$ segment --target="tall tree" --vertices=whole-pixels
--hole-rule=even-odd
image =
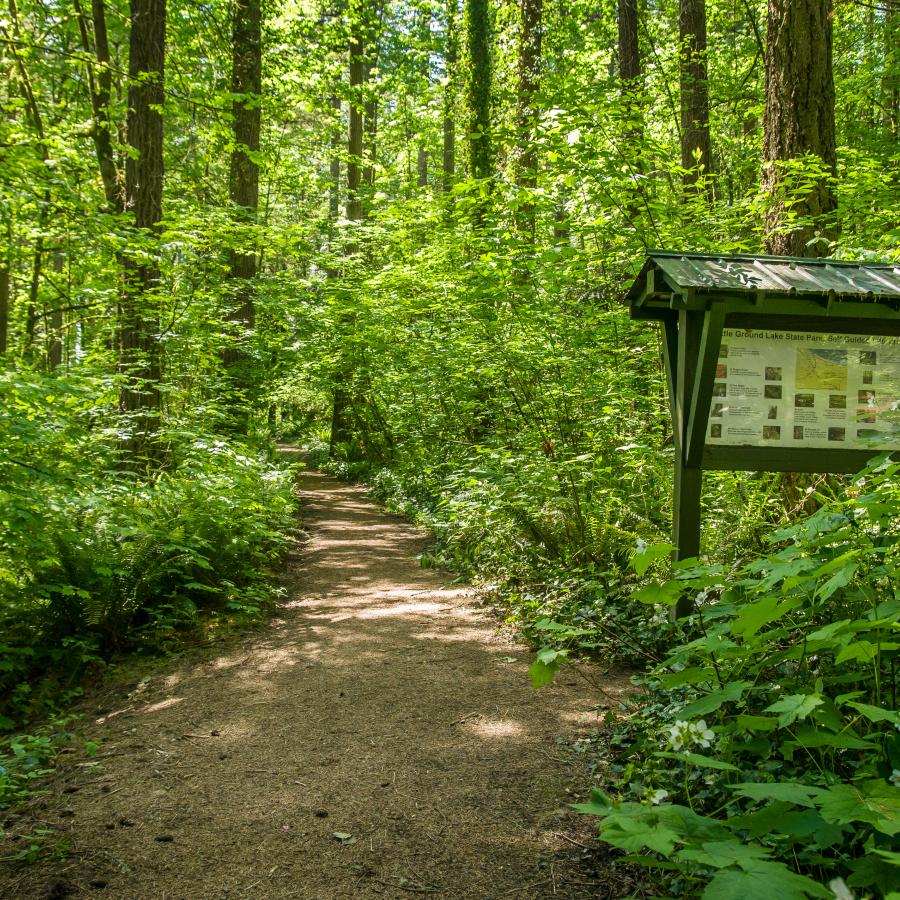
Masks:
[[[373,93],[366,99],[364,111],[364,146],[365,164],[363,170],[363,182],[366,186],[371,188],[375,182],[377,154],[378,108],[377,98]],[[367,61],[364,77],[365,84],[369,83],[371,71],[371,62]]]
[[[803,256],[822,255],[828,246],[820,241],[809,243],[818,235],[829,231],[837,204],[833,180],[836,168],[835,123],[835,95],[832,66],[832,0],[769,0],[766,45],[766,101],[764,127],[762,185],[770,198],[765,224],[767,253]],[[804,168],[803,179],[791,179],[798,171],[798,165]],[[800,181],[802,186],[792,189],[792,180]]]
[[[640,102],[641,86],[641,68],[638,33],[638,0],[618,0],[618,51],[620,90],[623,116],[626,124],[623,145],[625,149],[624,158],[637,174],[641,168],[642,111]],[[628,219],[633,220],[637,215],[640,189],[635,178],[626,198],[625,209]]]
[[[245,329],[253,327],[255,319],[253,284],[257,271],[257,256],[252,235],[259,203],[259,165],[257,160],[260,144],[262,73],[261,0],[235,0],[233,12],[232,49],[232,97],[233,145],[230,158],[229,195],[237,231],[238,246],[230,250],[229,271],[232,283],[230,319]],[[231,370],[233,385],[243,394],[253,385],[254,379],[248,369],[249,357],[239,341],[229,346],[223,355],[225,364]],[[237,416],[245,424],[246,416]]]
[[[11,221],[7,220],[4,239],[5,246],[0,257],[0,354],[6,354],[8,347],[9,319],[11,300],[11,281],[10,277],[12,241],[12,228]]]
[[[336,119],[331,140],[330,176],[329,189],[329,219],[332,226],[339,216],[341,189],[341,148],[342,144],[341,127],[341,99],[333,95],[329,100]]]
[[[446,0],[445,69],[445,83],[443,100],[442,187],[446,193],[452,189],[456,168],[456,119],[455,114],[456,80],[459,46],[458,23],[458,0]]]
[[[163,163],[163,122],[166,0],[132,0],[129,63],[127,138],[130,149],[125,170],[126,208],[133,214],[139,252],[129,252],[125,257],[125,286],[119,316],[120,371],[122,379],[119,395],[120,411],[129,418],[127,436],[121,443],[128,463],[139,467],[157,456],[155,444],[158,429],[160,362],[158,296],[160,273],[157,258],[158,233],[162,217]]]
[[[491,34],[489,0],[465,0],[466,20],[466,45],[468,74],[466,88],[466,94],[469,170],[471,177],[481,180],[490,178],[494,175],[493,166],[494,162],[491,121],[491,103],[492,85]]]
[[[110,102],[112,90],[112,70],[104,0],[92,0],[90,19],[85,13],[79,0],[74,0],[81,40],[87,67],[89,96],[92,110],[91,136],[93,141],[108,210],[118,213],[124,210],[124,198],[121,172],[116,163],[112,138],[112,124],[110,114]]]
[[[712,170],[712,160],[709,115],[709,101],[706,58],[707,50],[707,32],[705,0],[679,0],[681,120],[681,154],[684,184],[686,188],[695,187],[701,175],[708,176]],[[711,192],[711,181],[704,180],[707,192]]]
[[[517,66],[517,114],[518,136],[516,180],[519,187],[529,192],[535,189],[537,181],[537,159],[534,130],[536,119],[535,101],[539,84],[543,33],[543,0],[521,0],[520,11],[521,19]],[[518,227],[533,239],[535,226],[535,208],[530,194],[519,207]]]
[[[363,86],[365,79],[364,37],[365,25],[363,16],[360,9],[357,15],[352,18],[349,51],[349,71],[351,95],[349,109],[347,180],[348,193],[346,211],[347,220],[355,221],[363,218],[363,208],[360,188],[362,179],[363,147],[363,115],[364,111]]]

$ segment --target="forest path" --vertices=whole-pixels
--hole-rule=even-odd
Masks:
[[[379,511],[361,489],[309,471],[299,479],[308,538],[290,562],[291,592],[277,618],[221,655],[158,673],[97,717],[86,732],[101,743],[96,765],[68,766],[51,783],[51,795],[34,805],[29,824],[73,835],[71,856],[0,874],[0,895],[13,897],[218,898],[347,898],[432,896],[440,898],[622,897],[621,889],[595,873],[600,857],[577,846],[591,841],[592,824],[565,806],[589,781],[583,759],[561,744],[595,728],[598,696],[584,680],[569,676],[536,693],[527,682],[528,650],[510,640],[464,588],[446,585],[438,573],[423,570],[414,558],[427,544],[419,530]],[[629,687],[624,676],[603,683],[612,696],[621,696]]]

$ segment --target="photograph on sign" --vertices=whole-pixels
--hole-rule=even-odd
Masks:
[[[723,335],[717,365],[706,442],[711,445],[886,450],[900,449],[900,337],[801,332],[725,329]]]

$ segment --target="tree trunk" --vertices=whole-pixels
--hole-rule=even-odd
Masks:
[[[686,188],[694,188],[700,178],[709,176],[712,170],[708,87],[706,57],[707,48],[705,0],[680,0],[679,22],[680,32],[681,142],[681,154],[684,184]],[[711,181],[704,180],[705,189],[711,200]]]
[[[121,181],[121,174],[116,164],[111,135],[110,102],[112,83],[112,72],[104,0],[92,0],[90,23],[83,11],[80,0],[74,0],[82,44],[86,56],[91,55],[96,59],[96,66],[91,62],[87,62],[89,96],[91,104],[93,119],[91,131],[108,210],[118,214],[124,210],[124,199]],[[91,47],[93,35],[93,53]]]
[[[363,181],[367,187],[373,187],[375,182],[375,169],[377,158],[376,154],[377,142],[377,123],[378,105],[374,97],[366,101],[364,112],[364,145],[366,163],[363,173]],[[369,67],[367,64],[365,78],[365,82],[369,80]]]
[[[340,149],[342,141],[340,136],[341,100],[336,96],[331,96],[330,101],[332,108],[336,112],[337,122],[331,144],[330,180],[329,199],[329,217],[332,223],[337,220],[340,210],[340,190],[341,172]]]
[[[446,51],[446,86],[444,91],[443,106],[442,186],[445,193],[451,190],[455,179],[456,155],[455,116],[454,117],[456,70],[458,58],[457,0],[447,0]]]
[[[466,10],[466,37],[468,78],[466,87],[469,167],[471,177],[480,180],[493,177],[493,154],[491,124],[491,102],[492,70],[490,36],[490,21],[488,0],[465,0]]]
[[[360,191],[363,154],[363,113],[364,105],[361,96],[365,73],[364,46],[362,38],[359,34],[363,27],[361,22],[355,22],[356,34],[351,38],[349,50],[351,63],[349,67],[351,96],[349,117],[347,179],[348,193],[346,211],[347,218],[353,222],[363,218],[362,200]]]
[[[832,68],[832,0],[769,0],[766,51],[766,101],[764,131],[762,185],[769,198],[765,227],[767,252],[781,255],[816,256],[828,251],[827,242],[822,239],[811,245],[813,238],[831,233],[837,202],[833,183],[836,167],[834,104],[835,98]],[[804,170],[803,187],[792,191],[787,183],[800,166]]]
[[[884,73],[882,83],[883,122],[888,133],[896,138],[900,136],[900,0],[886,0],[884,25],[885,43]]]
[[[620,90],[625,127],[623,139],[624,158],[635,174],[642,170],[641,158],[642,130],[640,99],[641,87],[641,71],[638,32],[638,0],[618,0],[618,47]],[[628,220],[633,220],[638,216],[640,190],[637,179],[633,178],[627,197],[624,211]]]
[[[535,209],[531,193],[537,186],[537,156],[534,143],[534,129],[536,122],[535,97],[539,84],[542,46],[543,14],[542,0],[521,0],[521,25],[517,72],[517,111],[518,139],[516,175],[517,185],[528,194],[518,208],[517,227],[534,241],[535,221]]]
[[[621,93],[626,97],[638,87],[641,74],[638,35],[638,13],[637,0],[618,0],[618,40],[619,74],[621,81]]]
[[[62,307],[57,302],[49,313],[49,321],[45,317],[47,341],[47,365],[49,371],[54,371],[62,365],[64,346],[63,340],[64,312]],[[60,274],[64,271],[65,257],[62,251],[56,251],[52,257],[54,271]]]
[[[253,280],[258,272],[254,233],[259,201],[259,165],[255,158],[260,146],[262,73],[261,0],[235,0],[233,16],[232,65],[232,94],[233,146],[230,159],[229,192],[238,247],[229,251],[229,276],[232,281],[229,320],[238,324],[241,333],[223,353],[223,360],[237,393],[237,402],[241,407],[232,418],[239,431],[246,432],[248,426],[250,395],[258,381],[250,370],[251,358],[243,346],[245,332],[254,326]]]
[[[131,0],[127,137],[130,151],[126,164],[126,207],[133,215],[144,253],[125,255],[125,287],[120,311],[119,332],[120,347],[119,366],[123,379],[119,395],[120,412],[129,419],[121,449],[128,464],[139,468],[155,462],[159,412],[159,322],[157,292],[160,274],[156,259],[159,225],[162,217],[164,68],[166,11],[165,0]]]
[[[9,319],[11,304],[11,280],[10,276],[12,245],[12,223],[8,220],[5,231],[5,248],[3,254],[0,258],[0,354],[4,354],[8,351]]]

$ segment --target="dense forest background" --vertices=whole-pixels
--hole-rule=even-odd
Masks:
[[[274,597],[270,570],[294,528],[290,470],[274,454],[273,437],[305,445],[314,462],[369,481],[385,502],[432,527],[438,561],[476,578],[542,650],[537,682],[575,649],[656,665],[698,624],[670,622],[664,592],[642,605],[629,597],[663,564],[633,551],[666,540],[670,522],[672,450],[658,334],[630,320],[620,299],[650,248],[900,261],[900,19],[896,0],[659,0],[519,0],[351,0],[333,5],[292,0],[9,0],[0,14],[0,478],[0,726],[12,729],[56,703],[114,654],[141,646],[166,649],[231,619],[257,615]],[[760,685],[817,629],[843,619],[857,624],[828,633],[839,691],[821,683],[827,669],[798,662],[795,710],[779,710],[778,729],[793,728],[818,709],[836,740],[806,751],[842,785],[861,779],[891,786],[896,644],[888,643],[893,595],[897,501],[890,466],[846,494],[839,479],[715,473],[706,476],[704,549],[714,570],[681,573],[687,588],[704,593],[746,565],[743,602],[752,604],[781,584],[756,558],[787,552],[781,577],[810,601],[781,610],[793,623],[785,634],[736,629],[756,676],[686,654],[678,664],[726,696],[694,710],[706,717],[692,739],[702,747],[710,715],[762,714],[735,684]],[[840,872],[863,885],[888,884],[887,799],[857,818],[834,819],[813,793],[736,795],[698,783],[710,806],[768,800],[809,814],[777,847],[795,872]],[[678,756],[689,742],[671,734],[685,784],[675,789],[663,772],[623,775],[637,798],[691,792],[690,780],[745,767],[737,744],[766,722],[743,722],[723,769]],[[692,824],[644,823],[657,841],[618,845],[668,855]],[[688,725],[680,694],[658,702],[642,734]],[[812,511],[820,525],[769,540],[768,532]],[[874,712],[851,760],[846,737],[863,715],[854,703]],[[844,580],[825,596],[845,606],[824,613],[819,586],[837,571]],[[739,871],[772,875],[769,844]],[[862,503],[869,530],[849,530],[847,504]],[[681,865],[692,872],[719,868],[709,849]],[[866,628],[878,630],[866,649],[835,660]],[[781,890],[814,891],[780,863]],[[794,760],[784,777],[794,784],[807,776]]]

